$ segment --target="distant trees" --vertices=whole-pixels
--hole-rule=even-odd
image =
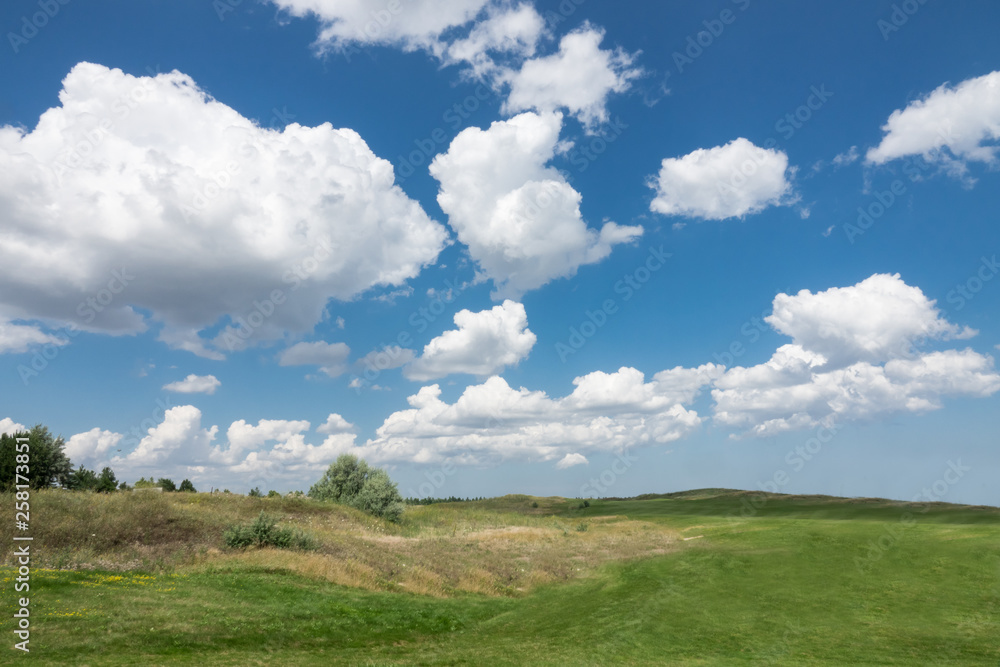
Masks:
[[[322,478],[310,488],[308,495],[315,499],[334,502],[354,507],[391,521],[398,521],[404,510],[403,500],[398,491],[396,483],[392,481],[385,470],[371,467],[364,460],[349,454],[343,454],[330,466]]]
[[[197,491],[196,490],[192,482],[188,479],[184,479],[178,488],[179,492],[189,492],[193,493]]]

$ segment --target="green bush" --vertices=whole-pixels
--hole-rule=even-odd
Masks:
[[[277,528],[277,521],[262,511],[251,524],[237,524],[227,528],[224,534],[224,540],[227,547],[239,549],[250,547],[263,547],[313,549],[315,545],[313,540],[300,531],[287,528]]]
[[[356,508],[391,521],[398,521],[404,510],[403,500],[398,491],[396,483],[391,480],[387,472],[382,469],[370,467],[365,461],[353,455],[342,454],[328,469],[322,478],[310,488],[308,495],[319,500],[336,502]]]
[[[275,490],[274,491],[273,489],[268,492],[267,496],[268,498],[277,497],[281,498],[281,494]]]
[[[197,491],[189,479],[184,479],[178,488],[179,492],[189,492],[193,493]]]
[[[165,492],[173,492],[177,490],[175,483],[171,479],[165,478],[160,478],[157,483],[163,490]]]
[[[248,496],[251,497],[262,497],[262,494],[259,488],[260,487],[254,487],[249,491]]]

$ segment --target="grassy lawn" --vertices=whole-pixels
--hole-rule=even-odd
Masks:
[[[566,500],[518,497],[415,508],[401,526],[385,526],[335,507],[271,504],[286,521],[312,531],[323,546],[313,554],[269,550],[240,555],[221,549],[215,525],[188,505],[225,502],[208,513],[224,521],[253,513],[252,499],[171,498],[169,509],[140,508],[173,523],[148,544],[116,546],[98,542],[62,559],[109,558],[102,550],[141,562],[144,549],[154,560],[126,571],[35,569],[32,581],[32,652],[23,662],[66,665],[149,664],[262,665],[266,664],[717,665],[1000,665],[1000,509],[942,505],[913,507],[886,501],[761,495],[720,491],[641,500],[600,501],[583,510]],[[368,585],[343,585],[327,563],[347,557],[370,569]],[[535,576],[471,592],[459,584],[474,570],[487,582],[502,581],[511,569],[534,569]],[[380,560],[355,544],[346,552],[329,542],[350,537],[381,552]],[[10,567],[3,569],[4,616],[14,603]],[[198,548],[164,546],[175,533]],[[426,592],[412,593],[402,584],[425,581]],[[415,579],[402,565],[426,569]],[[569,561],[556,575],[550,561]],[[452,559],[433,570],[430,558]],[[57,551],[54,533],[46,549]],[[503,565],[512,558],[526,568]]]

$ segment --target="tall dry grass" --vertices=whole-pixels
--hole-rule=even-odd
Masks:
[[[662,554],[676,547],[678,534],[658,524],[613,518],[589,521],[552,514],[570,507],[565,500],[512,496],[480,502],[408,507],[400,524],[386,522],[351,508],[300,498],[256,498],[224,494],[187,494],[117,493],[109,495],[48,490],[32,494],[32,532],[36,567],[117,570],[210,570],[275,569],[369,590],[402,591],[437,596],[473,593],[495,596],[519,596],[542,584],[586,576],[605,563]],[[222,535],[228,526],[253,519],[263,509],[282,524],[302,531],[313,539],[317,550],[306,552],[267,549],[233,550],[225,548]]]

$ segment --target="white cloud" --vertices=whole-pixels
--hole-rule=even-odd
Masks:
[[[71,436],[66,442],[64,451],[74,465],[82,465],[93,467],[95,463],[105,461],[109,458],[108,453],[121,442],[123,435],[98,428],[94,428],[89,431]]]
[[[922,412],[939,408],[943,398],[951,396],[987,397],[1000,389],[1000,376],[993,367],[993,358],[970,349],[921,352],[919,346],[923,341],[970,337],[974,332],[945,321],[919,289],[907,285],[896,275],[877,274],[852,287],[834,288],[814,294],[805,289],[794,296],[779,294],[774,301],[774,313],[765,319],[778,331],[792,337],[794,342],[779,347],[769,361],[755,366],[730,368],[715,384],[712,395],[715,400],[715,421],[761,437],[799,428],[839,425],[846,421],[871,419],[900,412]]]
[[[586,457],[578,453],[567,453],[561,460],[556,463],[556,469],[564,469],[578,465],[587,465],[589,462]]]
[[[315,365],[320,366],[320,370],[331,377],[335,377],[346,371],[346,361],[350,353],[349,347],[343,343],[329,343],[321,341],[313,342],[300,342],[283,351],[279,357],[279,364],[283,366],[306,365]]]
[[[255,427],[243,420],[239,420],[231,424],[227,431],[226,437],[228,442],[228,447],[224,449],[220,447],[214,448],[211,453],[211,460],[232,465],[240,460],[240,456],[243,452],[254,451],[262,447],[267,441],[286,441],[310,429],[310,422],[305,421],[272,420],[260,419]]]
[[[193,374],[189,374],[184,380],[172,382],[163,386],[163,390],[180,393],[197,393],[214,394],[215,390],[222,384],[214,375],[200,376]]]
[[[337,413],[332,413],[328,415],[327,421],[316,429],[317,433],[333,435],[334,434],[349,433],[353,431],[355,426]]]
[[[569,453],[619,451],[627,446],[669,443],[689,433],[703,421],[697,413],[684,407],[681,402],[690,401],[723,370],[722,366],[708,364],[697,369],[671,369],[657,374],[648,383],[641,372],[628,367],[611,374],[598,372],[573,380],[577,387],[565,398],[551,399],[545,392],[511,388],[502,378],[495,376],[478,385],[468,386],[453,405],[441,401],[439,385],[425,386],[407,399],[412,408],[391,414],[379,428],[375,438],[350,450],[372,461],[436,462],[448,459],[461,464],[481,465],[497,463],[505,460],[548,461],[563,459]]]
[[[698,149],[684,156],[664,159],[657,179],[649,184],[657,191],[650,205],[650,210],[667,215],[681,215],[709,220],[718,220],[758,213],[768,207],[792,204],[797,200],[793,194],[790,179],[795,169],[789,169],[787,155],[780,150],[761,148],[744,138],[738,138],[724,145],[708,149]]]
[[[925,97],[892,112],[882,129],[885,134],[877,147],[869,149],[866,155],[867,163],[883,164],[892,160],[911,155],[920,155],[929,160],[940,162],[961,172],[966,161],[976,161],[996,165],[998,145],[994,142],[1000,138],[1000,70],[986,75],[966,80],[953,87],[944,84]]]
[[[518,59],[533,56],[541,38],[545,35],[545,22],[532,5],[524,3],[515,7],[500,5],[490,5],[485,19],[475,24],[466,37],[435,48],[447,63],[467,63],[470,67],[470,74],[478,78],[499,75],[499,67],[491,55],[504,54]]]
[[[940,339],[969,338],[977,332],[950,323],[941,317],[934,301],[927,298],[919,288],[907,285],[898,274],[875,274],[852,287],[833,288],[814,294],[805,289],[795,295],[779,294],[774,298],[772,314],[765,319],[775,330],[792,338],[795,344],[825,357],[830,363],[840,365],[854,361],[883,362],[891,358],[910,354],[912,348],[924,339]]]
[[[499,79],[510,86],[509,96],[503,106],[503,112],[510,113],[534,109],[542,113],[565,108],[589,129],[609,119],[606,104],[610,93],[622,93],[629,89],[631,81],[642,74],[642,69],[633,66],[636,56],[621,49],[611,50],[599,49],[605,32],[585,23],[581,28],[564,36],[560,41],[558,53],[525,61],[518,71],[508,71]]]
[[[441,183],[437,201],[449,217],[449,223],[487,276],[495,282],[497,295],[515,298],[552,280],[574,275],[581,265],[595,263],[609,255],[614,245],[632,240],[642,233],[641,227],[624,227],[608,221],[599,232],[587,227],[580,212],[581,197],[555,168],[547,165],[557,150],[568,148],[559,143],[558,136],[562,126],[562,116],[557,113],[538,114],[528,112],[506,121],[494,122],[489,129],[466,128],[453,140],[447,152],[435,157],[430,167],[431,175]]]
[[[210,446],[218,431],[217,425],[207,429],[201,428],[201,411],[194,406],[186,405],[171,408],[165,411],[163,421],[155,427],[148,429],[148,434],[141,439],[136,449],[124,457],[115,457],[112,461],[112,465],[116,470],[120,467],[130,470],[160,467],[171,461],[181,461],[197,464],[207,459],[210,452]]]
[[[271,0],[274,4],[296,17],[314,16],[320,21],[321,29],[316,45],[320,51],[343,50],[353,44],[368,45],[396,46],[406,50],[426,49],[433,51],[438,50],[442,33],[450,29],[468,24],[486,7],[490,0],[403,0],[389,3],[379,0]]]
[[[537,340],[535,334],[528,329],[527,315],[523,304],[506,299],[502,305],[475,313],[464,309],[455,314],[454,321],[458,328],[447,331],[430,341],[424,348],[421,357],[403,369],[404,376],[412,380],[422,381],[439,378],[455,373],[463,373],[483,376],[495,373],[526,358]]]
[[[68,338],[54,336],[43,332],[38,326],[15,324],[0,318],[0,354],[9,353],[23,353],[34,347],[48,344],[58,346],[68,343]]]
[[[0,420],[0,434],[6,433],[7,434],[11,434],[29,430],[25,426],[12,420],[12,419],[6,417]]]
[[[33,131],[3,125],[0,132],[0,313],[7,320],[39,320],[56,325],[81,320],[87,330],[116,334],[141,332],[149,325],[139,308],[167,326],[161,338],[203,356],[221,355],[196,337],[198,332],[227,318],[254,340],[276,339],[288,332],[309,332],[321,319],[329,298],[349,299],[374,286],[398,286],[435,260],[448,234],[395,185],[392,164],[376,156],[354,130],[289,125],[282,131],[261,128],[229,107],[209,97],[181,72],[136,77],[98,65],[80,62],[64,79],[59,104],[43,113]],[[33,266],[29,280],[19,267]]]

